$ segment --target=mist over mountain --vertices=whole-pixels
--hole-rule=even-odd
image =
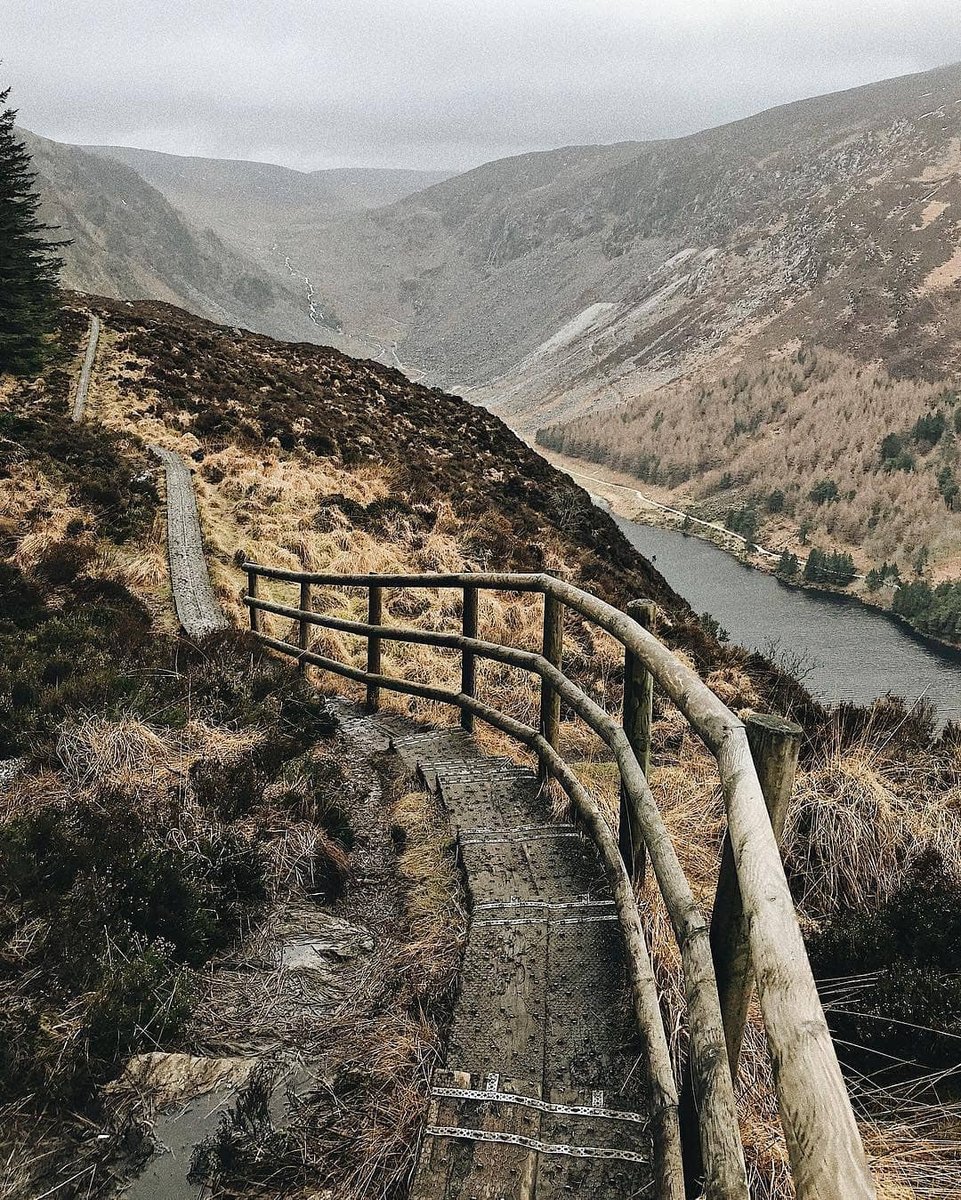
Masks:
[[[19,130],[31,154],[43,203],[42,214],[70,242],[63,250],[65,287],[123,299],[157,298],[173,302],[193,312],[281,336],[316,340],[316,328],[309,322],[303,298],[293,283],[271,276],[208,229],[197,227],[131,167]]]

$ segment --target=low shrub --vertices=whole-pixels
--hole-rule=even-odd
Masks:
[[[34,404],[11,411],[0,411],[0,443],[10,458],[28,462],[52,481],[67,487],[75,502],[92,512],[102,535],[123,542],[147,528],[159,504],[159,499],[152,474],[145,470],[142,448],[132,439],[95,423],[74,423],[67,412],[55,404]]]
[[[73,583],[95,557],[93,547],[75,540],[65,539],[55,543],[43,552],[34,569],[36,575],[45,582],[55,587]]]
[[[130,797],[119,794],[63,808],[51,804],[0,826],[0,898],[18,907],[22,920],[37,922],[43,931],[35,940],[36,968],[44,976],[50,990],[64,996],[97,985],[103,966],[101,959],[110,949],[122,955],[133,955],[142,943],[165,942],[176,963],[198,965],[237,934],[241,915],[265,897],[263,854],[253,841],[230,829],[215,826],[172,841],[164,818],[152,821],[130,804]]]
[[[164,643],[151,637],[149,611],[125,587],[112,581],[80,579],[67,589],[63,604],[56,608],[44,608],[35,585],[9,566],[0,575],[0,758],[31,752],[41,759],[51,756],[59,727],[68,714],[93,710],[110,713],[133,701],[142,688],[142,676],[131,670],[131,658],[153,660]],[[59,558],[59,572],[70,556]]]
[[[961,1066],[961,877],[947,865],[938,849],[931,848],[918,857],[889,899],[877,907],[841,910],[809,939],[809,952],[817,977],[832,980],[831,993],[841,997],[827,1005],[829,1022],[837,1039],[902,1059],[948,1069]],[[877,972],[875,979],[846,990],[838,981]]]
[[[93,1060],[105,1063],[134,1052],[146,1044],[152,1045],[171,1041],[181,1036],[190,1016],[194,998],[194,988],[188,972],[176,963],[168,946],[162,942],[155,942],[137,950],[127,958],[110,962],[109,969],[102,972],[100,985],[90,999],[86,1017],[88,1051]]]

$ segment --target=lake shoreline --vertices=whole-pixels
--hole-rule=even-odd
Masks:
[[[705,538],[685,535],[690,532],[614,517],[628,541],[645,556],[697,613],[708,613],[729,635],[731,644],[774,657],[783,652],[799,659],[804,671],[804,686],[823,703],[870,704],[883,695],[901,695],[911,705],[927,699],[934,707],[938,726],[961,721],[961,651],[926,637],[885,609],[865,604],[841,591],[793,586],[769,572],[759,570]]]
[[[863,591],[837,588],[799,578],[787,579],[777,574],[776,563],[780,557],[780,551],[762,546],[753,554],[746,553],[746,541],[734,532],[646,497],[637,487],[591,475],[570,465],[575,460],[550,452],[549,461],[579,482],[585,480],[614,491],[614,496],[593,492],[582,483],[595,500],[604,500],[613,516],[654,529],[669,530],[714,546],[745,567],[771,577],[787,588],[860,605],[884,616],[915,639],[961,661],[961,642],[953,642],[924,631],[882,601]],[[630,497],[622,497],[618,491],[630,493]],[[539,453],[544,454],[543,447],[537,447]]]

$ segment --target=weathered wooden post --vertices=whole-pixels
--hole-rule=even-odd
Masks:
[[[309,582],[302,581],[300,587],[300,610],[303,615],[311,611],[311,587]],[[299,647],[302,652],[306,652],[309,647],[309,622],[302,615],[299,625]],[[298,668],[303,675],[307,673],[307,661],[302,657],[298,662]]]
[[[711,947],[717,981],[724,1033],[732,1082],[736,1085],[739,1056],[753,983],[747,933],[730,838],[725,836],[710,933]],[[745,722],[748,739],[776,839],[780,841],[793,788],[802,730],[795,724],[774,716],[752,714]],[[688,1063],[682,1083],[679,1112],[686,1183],[690,1195],[698,1195],[703,1175],[703,1164],[699,1139],[700,1115],[691,1068]]]
[[[462,622],[462,631],[465,638],[476,639],[478,631],[478,587],[468,585],[463,588]],[[476,662],[474,653],[464,650],[462,654],[461,689],[462,695],[474,698],[476,683]],[[465,709],[461,709],[460,720],[462,728],[469,732],[474,732],[474,714]]]
[[[563,624],[564,608],[563,603],[550,593],[544,592],[544,609],[542,654],[547,661],[558,669],[562,668],[563,650]],[[560,711],[560,695],[547,681],[542,679],[541,686],[540,732],[551,747],[557,749],[559,741]],[[542,756],[539,765],[539,777],[542,781],[547,778],[549,771],[548,763]]]
[[[259,577],[254,569],[248,568],[247,574],[248,578],[248,596],[255,601],[258,597],[258,589]],[[253,606],[249,606],[250,630],[255,633],[260,633],[260,611]]]
[[[730,838],[725,836],[710,935],[730,1067],[735,1084],[743,1035],[754,981],[748,945],[748,938]],[[776,840],[780,844],[793,790],[803,730],[799,725],[776,716],[753,714],[745,722],[748,740]]]
[[[651,749],[651,732],[653,716],[653,677],[637,656],[626,649],[624,671],[623,727],[643,773],[649,776]],[[622,784],[620,802],[619,831],[619,848],[629,875],[635,881],[643,880],[646,864],[646,854],[640,830],[635,827],[635,820],[625,789]],[[653,633],[656,626],[656,605],[651,600],[633,600],[627,606],[626,613],[645,629]]]
[[[373,585],[368,588],[368,624],[376,626],[382,625],[383,601],[383,590],[381,586]],[[380,674],[382,670],[381,638],[368,635],[367,672],[371,674]],[[372,712],[377,711],[379,704],[380,688],[372,683],[367,683],[366,708]]]

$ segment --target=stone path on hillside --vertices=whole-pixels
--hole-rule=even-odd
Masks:
[[[77,382],[72,413],[72,420],[79,423],[84,417],[92,370],[95,361],[101,328],[100,318],[91,313],[87,347],[85,356]]]
[[[156,446],[148,447],[164,464],[166,476],[167,539],[170,578],[176,613],[184,632],[190,637],[201,638],[226,626],[227,622],[212,590],[204,552],[202,534],[190,470],[181,454]]]
[[[337,710],[345,733],[369,750],[393,748],[442,800],[450,815],[466,877],[471,915],[460,990],[453,1017],[445,1066],[433,1074],[430,1113],[410,1194],[411,1200],[553,1200],[560,1197],[623,1198],[654,1196],[654,1176],[646,1081],[630,1008],[622,937],[613,902],[596,853],[571,825],[553,823],[533,772],[508,760],[484,756],[468,733],[452,729],[432,730],[392,714],[369,715],[344,703]]]

